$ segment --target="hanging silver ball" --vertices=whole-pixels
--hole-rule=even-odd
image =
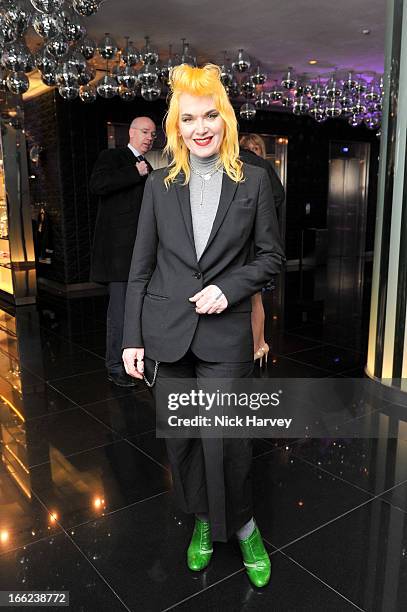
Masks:
[[[352,92],[355,90],[356,82],[353,76],[353,72],[349,72],[347,78],[344,80],[343,85],[343,90],[347,92]]]
[[[156,64],[159,60],[159,55],[155,48],[152,47],[150,40],[147,35],[144,40],[146,41],[144,46],[140,52],[140,56],[142,60],[145,64]]]
[[[87,103],[91,103],[95,101],[97,97],[97,94],[95,86],[87,84],[88,85],[82,85],[80,88],[79,92],[79,96],[82,102]]]
[[[367,88],[367,84],[365,80],[361,77],[357,79],[355,85],[355,89],[358,94],[362,94],[366,92]]]
[[[118,51],[118,47],[116,41],[111,37],[109,33],[105,33],[104,37],[99,43],[97,48],[99,53],[105,60],[109,60],[113,59]]]
[[[273,102],[280,102],[283,96],[283,94],[281,90],[275,85],[270,92],[269,97],[270,95],[270,100]]]
[[[222,82],[222,83],[225,87],[229,87],[232,85],[233,79],[233,74],[230,68],[227,64],[223,64],[220,68],[221,72],[220,73],[220,78]]]
[[[141,69],[138,74],[138,79],[141,85],[147,86],[151,86],[157,83],[158,79],[158,70],[156,65],[146,63]]]
[[[329,100],[325,108],[325,112],[328,118],[336,118],[342,115],[342,108],[341,104],[337,101],[333,100]]]
[[[169,85],[169,76],[171,67],[166,63],[163,64],[159,63],[157,65],[158,73],[158,77],[161,83],[165,85]]]
[[[338,82],[335,78],[331,78],[328,82],[325,89],[325,93],[328,99],[330,100],[334,100],[340,97],[342,93],[342,89],[339,80]]]
[[[99,10],[100,0],[73,0],[72,5],[75,11],[81,16],[88,17],[94,14]]]
[[[78,72],[76,68],[67,62],[61,62],[57,67],[55,74],[56,82],[59,87],[64,86],[78,86]]]
[[[35,68],[34,59],[24,41],[17,41],[6,45],[5,46],[2,55],[1,63],[8,70],[16,72],[30,72]]]
[[[116,74],[116,78],[118,83],[128,89],[133,89],[137,86],[138,82],[138,77],[136,72],[133,67],[129,66],[126,66],[119,68]],[[120,91],[119,94],[120,96]]]
[[[114,97],[118,92],[118,87],[116,79],[110,75],[104,75],[98,82],[96,88],[98,94],[102,97],[106,99],[110,99]]]
[[[82,53],[86,60],[89,60],[93,58],[96,50],[96,43],[91,39],[87,37],[86,37],[78,43],[78,48],[81,53]]]
[[[47,68],[42,72],[40,73],[41,75],[41,79],[44,84],[48,86],[54,86],[56,83],[55,71],[53,69],[52,71]],[[56,66],[55,69],[56,71]]]
[[[249,57],[244,51],[243,49],[239,49],[238,51],[238,55],[234,62],[233,61],[232,66],[233,70],[238,71],[236,72],[242,73],[246,72],[250,69],[251,63]]]
[[[50,71],[55,71],[57,66],[57,62],[48,52],[46,46],[44,46],[35,54],[34,59],[35,65],[41,72]]]
[[[17,94],[22,94],[26,92],[29,87],[29,80],[25,73],[20,71],[13,71],[8,74],[7,79],[7,84],[8,88],[12,93]]]
[[[59,13],[59,18],[61,25],[61,31],[69,41],[78,41],[86,35],[86,29],[81,19],[72,9],[68,7],[64,7]]]
[[[292,89],[296,87],[297,83],[294,77],[293,76],[292,70],[290,67],[287,72],[283,78],[281,82],[281,86],[285,89],[289,89],[288,90]]]
[[[41,13],[50,14],[59,9],[63,5],[64,0],[29,0],[34,8]]]
[[[308,98],[305,96],[299,96],[301,97],[295,99],[293,106],[293,114],[298,115],[303,115],[307,114],[310,106],[309,103]]]
[[[371,130],[376,130],[380,127],[381,123],[381,114],[379,113],[371,113],[373,114],[366,115],[363,120],[367,128]]]
[[[319,83],[315,84],[311,92],[311,99],[313,103],[317,106],[321,105],[325,102],[327,97],[326,94],[324,86],[321,83],[317,82]]]
[[[366,106],[361,99],[356,99],[354,104],[351,109],[353,114],[356,115],[360,115],[365,114],[367,110]]]
[[[293,99],[288,95],[288,91],[287,94],[283,96],[282,97],[280,103],[281,101],[282,106],[286,107],[287,108],[292,108],[293,104]]]
[[[92,67],[88,66],[86,69],[78,73],[78,81],[79,85],[83,85],[84,86],[88,84],[95,79],[96,75],[96,70]]]
[[[17,29],[14,25],[8,23],[5,19],[4,15],[0,14],[0,36],[2,39],[2,43],[6,44],[14,41],[18,38],[18,34]]]
[[[270,98],[269,94],[263,91],[262,90],[256,98],[254,103],[255,103],[256,108],[263,109],[267,109],[270,105]]]
[[[46,45],[46,48],[50,55],[56,59],[62,58],[67,52],[69,47],[69,43],[65,36],[61,33],[56,36],[48,41]]]
[[[158,99],[160,97],[161,93],[161,86],[157,81],[157,83],[149,85],[143,85],[141,88],[141,95],[145,100],[150,101],[154,101]]]
[[[134,89],[130,89],[122,85],[119,88],[118,93],[119,97],[124,101],[128,102],[133,101],[136,97],[136,92]]]
[[[250,103],[244,103],[241,107],[239,111],[240,117],[243,119],[248,120],[252,120],[255,118],[256,114],[256,109],[254,105]]]
[[[33,17],[32,21],[32,25],[36,33],[40,36],[44,38],[52,38],[57,35],[60,30],[61,24],[57,15],[51,14],[36,13]]]
[[[7,23],[21,36],[26,30],[30,24],[31,20],[31,12],[25,4],[19,0],[13,0],[9,1],[5,8],[4,17]]]
[[[353,113],[352,112],[354,102],[353,98],[349,89],[344,89],[344,92],[339,99],[339,101],[342,107],[342,116],[348,116]]]
[[[256,72],[250,77],[251,81],[256,85],[260,85],[264,84],[267,79],[267,75],[263,72],[260,70],[260,66],[257,66]]]
[[[234,98],[236,98],[240,96],[240,88],[239,83],[235,80],[233,80],[230,86],[225,86],[226,91],[229,97]]]
[[[68,54],[64,59],[68,64],[72,66],[77,70],[79,74],[87,69],[88,65],[86,60],[82,53],[78,49],[74,48]]]
[[[138,50],[134,46],[131,40],[122,51],[121,58],[127,66],[133,66],[140,62],[140,56]]]
[[[358,127],[363,121],[363,115],[361,114],[353,114],[349,117],[348,122],[351,127]]]
[[[248,79],[244,80],[241,84],[241,93],[247,97],[254,97],[256,89],[255,85],[252,81],[250,77]]]
[[[324,107],[320,106],[313,106],[313,107],[309,109],[309,115],[318,123],[323,123],[327,118],[326,116]]]
[[[58,91],[62,98],[66,100],[73,100],[78,97],[79,93],[79,86],[77,85],[63,85],[58,88]]]
[[[309,83],[297,83],[295,94],[296,97],[305,96],[307,96],[311,94],[312,88],[311,84]]]

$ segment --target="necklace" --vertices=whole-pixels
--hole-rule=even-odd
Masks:
[[[191,164],[190,165],[191,169],[197,176],[201,178],[201,183],[200,202],[200,206],[204,205],[203,204],[203,198],[205,185],[212,177],[212,176],[220,170],[220,168],[216,167],[212,170],[211,171],[204,174],[199,171]]]

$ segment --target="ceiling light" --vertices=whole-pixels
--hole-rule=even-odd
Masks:
[[[363,35],[369,35],[371,32],[371,30],[367,28],[363,28],[365,29],[361,29],[363,30],[361,31]]]
[[[308,63],[311,65],[313,65],[317,64],[318,60],[314,59],[310,59]]]

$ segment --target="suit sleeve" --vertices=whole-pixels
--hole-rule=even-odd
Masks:
[[[271,276],[280,272],[281,266],[285,259],[284,253],[279,232],[278,224],[274,205],[269,204],[273,202],[270,181],[267,174],[263,169],[259,190],[253,236],[254,256],[251,262],[242,267],[233,270],[223,277],[213,281],[224,293],[230,306],[260,291],[270,279]]]
[[[267,162],[268,166],[267,170],[271,183],[275,207],[278,209],[284,201],[285,197],[285,193],[284,188],[281,182],[279,177],[276,172],[271,163]]]
[[[116,159],[112,154],[112,150],[109,149],[101,152],[95,164],[89,183],[90,191],[96,195],[102,196],[111,194],[125,189],[142,182],[143,178],[138,172],[135,164],[129,164],[125,166],[119,166]]]
[[[154,201],[152,185],[152,176],[150,175],[146,182],[139,219],[136,239],[134,247],[127,288],[125,310],[124,328],[122,348],[139,348],[144,347],[141,326],[141,315],[146,288],[154,271],[156,264],[156,256],[158,243],[157,228],[154,207]]]

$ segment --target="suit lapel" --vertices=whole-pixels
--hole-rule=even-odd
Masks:
[[[238,184],[238,183],[230,179],[228,175],[224,171],[223,175],[221,193],[218,208],[210,234],[206,246],[201,256],[201,260],[216,235],[220,227],[221,226],[234,197]]]
[[[195,243],[194,241],[192,219],[190,204],[190,194],[188,185],[183,185],[184,176],[181,172],[174,184],[180,208],[181,212],[190,241],[194,252],[196,257]]]
[[[129,147],[125,147],[123,150],[125,156],[131,164],[135,164],[137,161],[136,157],[132,151]]]

